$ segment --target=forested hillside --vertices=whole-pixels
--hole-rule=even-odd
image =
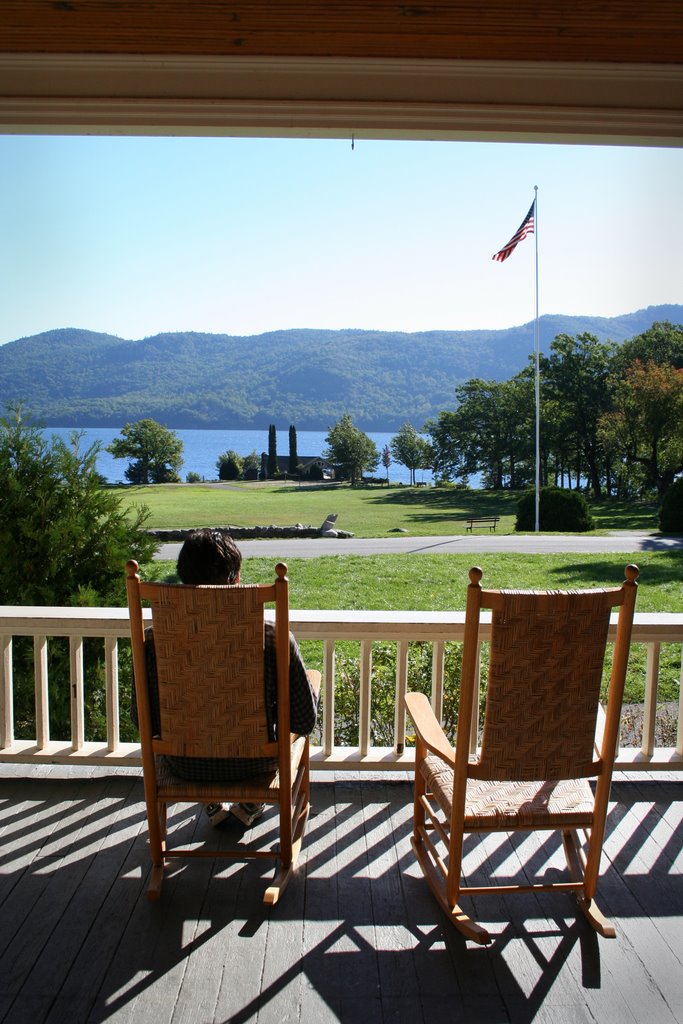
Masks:
[[[0,405],[18,399],[45,425],[104,426],[150,417],[172,428],[265,428],[270,422],[293,422],[301,429],[326,429],[347,411],[359,427],[366,430],[395,430],[407,419],[418,426],[454,404],[454,387],[475,376],[502,381],[524,368],[533,350],[533,322],[504,330],[444,331],[409,333],[356,330],[285,330],[248,337],[184,332],[131,340],[69,327],[14,341],[0,347]],[[647,329],[656,320],[683,321],[683,306],[656,306],[616,318],[549,315],[541,318],[541,350],[547,351],[555,335],[590,332],[600,339],[621,342]]]

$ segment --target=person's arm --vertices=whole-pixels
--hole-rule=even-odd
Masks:
[[[306,669],[297,643],[294,637],[290,633],[290,728],[292,732],[302,735],[309,735],[315,727],[316,722],[319,694],[313,686]]]
[[[153,735],[158,735],[160,731],[160,718],[158,692],[158,682],[153,633],[151,627],[145,630],[145,658],[150,701],[150,707]],[[135,680],[133,677],[132,682],[131,705],[131,718],[135,727],[139,729],[137,702],[136,695]]]

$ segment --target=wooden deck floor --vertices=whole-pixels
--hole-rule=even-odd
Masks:
[[[601,888],[602,907],[618,924],[617,940],[598,939],[576,914],[569,896],[478,899],[477,914],[496,935],[489,949],[467,946],[442,918],[420,876],[409,846],[411,789],[406,781],[321,781],[314,787],[314,809],[298,874],[279,906],[268,912],[261,906],[263,866],[207,861],[178,865],[166,880],[160,904],[150,906],[144,894],[148,866],[141,780],[136,773],[0,767],[0,1021],[16,1024],[115,1022],[318,1022],[526,1022],[531,1021],[660,1024],[683,1021],[683,781],[615,781]],[[521,863],[551,875],[563,856],[554,838],[535,842],[499,838],[469,846],[469,869],[482,862],[499,877],[518,873]],[[172,817],[183,830],[209,830],[208,822],[191,807],[181,807]],[[261,824],[265,840],[272,832],[272,819]]]

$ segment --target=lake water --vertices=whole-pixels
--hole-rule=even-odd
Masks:
[[[183,442],[183,464],[179,475],[184,480],[188,472],[196,472],[205,480],[217,480],[216,463],[219,455],[227,450],[233,450],[243,456],[255,451],[259,456],[268,449],[268,430],[178,430],[174,431]],[[82,445],[86,447],[98,440],[104,446],[97,459],[97,470],[111,483],[125,482],[125,470],[128,464],[127,459],[115,459],[104,449],[120,432],[120,428],[79,428],[84,435]],[[300,459],[320,455],[326,445],[326,431],[303,431],[297,431],[297,452]],[[390,482],[409,484],[410,474],[406,467],[392,461],[389,470]],[[277,432],[277,454],[281,456],[289,453],[289,429]],[[374,441],[380,453],[396,434],[368,432],[368,436]],[[57,435],[67,440],[75,427],[51,427],[44,430],[45,435]],[[418,470],[416,480],[429,483],[433,480],[429,470]],[[385,478],[387,472],[380,463],[375,475]]]

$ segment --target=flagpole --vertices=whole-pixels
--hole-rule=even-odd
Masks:
[[[535,316],[534,339],[535,371],[535,532],[540,532],[540,384],[539,301],[539,272],[538,249],[538,186],[534,186],[535,195],[534,202],[535,269]]]

